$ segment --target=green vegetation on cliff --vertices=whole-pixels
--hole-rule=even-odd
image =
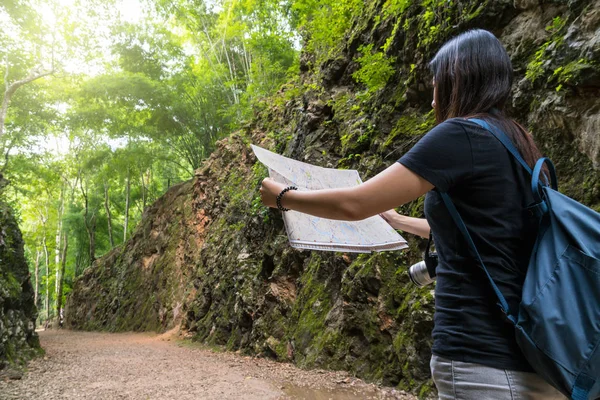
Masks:
[[[26,261],[24,256],[23,241],[12,210],[4,202],[0,202],[0,350],[0,372],[6,368],[20,368],[28,360],[41,352],[38,336],[35,332],[35,320],[37,316],[37,310],[33,301],[34,294]]]

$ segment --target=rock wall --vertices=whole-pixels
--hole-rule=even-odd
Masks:
[[[73,291],[68,298],[65,308],[66,327],[89,330],[133,331],[163,331],[182,319],[182,307],[186,300],[185,289],[193,276],[196,259],[190,259],[190,255],[197,255],[206,224],[201,214],[195,214],[192,208],[193,185],[191,181],[173,187],[162,197],[146,210],[134,234],[125,244],[114,249],[108,254],[94,262],[75,283]]]
[[[24,254],[24,245],[20,231],[10,208],[0,201],[0,373],[9,368],[21,368],[28,359],[41,352],[38,336],[35,332],[35,321],[37,317],[37,310],[34,304],[34,291],[31,284],[28,267]]]
[[[556,162],[562,192],[600,210],[600,137],[597,130],[600,119],[600,1],[466,1],[426,0],[421,2],[373,0],[355,20],[343,43],[325,56],[303,53],[301,60],[302,79],[283,86],[279,93],[259,107],[251,124],[222,142],[193,180],[170,191],[148,211],[136,234],[128,243],[97,262],[75,285],[67,316],[72,327],[91,329],[126,330],[163,330],[179,324],[197,340],[294,362],[302,366],[349,370],[364,378],[405,388],[424,397],[434,392],[428,369],[433,308],[432,287],[418,289],[410,283],[405,268],[419,259],[424,243],[411,237],[408,251],[361,255],[300,251],[289,248],[280,213],[263,208],[257,190],[267,171],[253,157],[248,143],[255,143],[297,159],[328,167],[357,169],[367,179],[397,160],[434,124],[431,108],[432,86],[426,63],[445,40],[469,28],[480,27],[493,31],[505,44],[513,60],[516,75],[511,113],[532,131],[543,152]],[[401,207],[404,214],[422,216],[422,199]],[[372,62],[365,62],[365,46],[371,44]]]

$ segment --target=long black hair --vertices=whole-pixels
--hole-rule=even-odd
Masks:
[[[492,33],[479,29],[465,32],[445,43],[432,60],[429,65],[434,78],[434,94],[436,119],[439,124],[449,118],[460,117],[464,118],[475,117],[486,119],[500,128],[509,136],[527,163],[532,166],[541,155],[530,134],[519,124],[506,116],[504,110],[506,104],[509,100],[513,81],[513,70],[510,58],[501,43]]]

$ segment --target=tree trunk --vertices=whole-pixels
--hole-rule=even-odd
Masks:
[[[41,253],[36,247],[35,273],[35,279],[34,300],[34,304],[37,308],[38,305],[39,295],[39,261]]]
[[[229,55],[226,47],[224,41],[223,42],[223,50],[224,50],[228,66],[231,82],[232,86],[231,89],[233,96],[235,105],[239,104],[239,99],[237,91],[237,86],[235,80],[235,70],[233,65],[229,57]]]
[[[61,252],[62,230],[62,218],[64,207],[64,194],[65,188],[63,183],[61,188],[61,192],[59,201],[58,216],[57,229],[55,239],[55,264],[56,268],[55,285],[55,294],[58,294],[60,264],[61,258]]]
[[[114,248],[115,244],[114,243],[112,228],[112,218],[110,209],[109,204],[109,188],[107,183],[105,181],[104,185],[104,189],[105,195],[104,204],[107,217],[109,239],[111,248]]]
[[[80,251],[80,246],[76,246],[74,275],[74,278],[78,277],[83,270],[84,260],[83,261],[84,256],[84,252]],[[74,194],[80,181],[82,171],[80,167],[77,172],[77,175],[74,182],[70,184],[71,188],[70,204],[74,204]]]
[[[46,242],[46,236],[44,232],[43,245],[43,247],[45,256],[46,276],[46,296],[45,301],[46,319],[47,321],[50,317],[50,303],[49,292],[50,294],[49,285],[49,276],[50,278],[49,269],[49,257],[48,250]]]
[[[124,243],[127,239],[128,221],[129,217],[130,199],[130,183],[129,170],[126,172],[128,172],[126,180],[126,199],[125,210],[124,229],[124,233],[123,238]]]
[[[78,277],[84,269],[83,264],[84,266],[84,255],[82,251],[80,251],[79,247],[76,248],[75,261],[75,277]]]
[[[63,288],[64,277],[66,266],[66,262],[68,247],[68,235],[65,233],[63,241],[62,256],[62,260],[60,269],[58,289],[57,296],[56,305],[56,309],[57,315],[61,315],[62,302]]]
[[[47,232],[46,225],[48,217],[48,209],[46,205],[45,209],[45,213],[38,211],[42,225],[43,229],[42,244],[42,248],[44,256],[45,266],[46,270],[45,272],[46,280],[45,284],[46,292],[45,300],[46,320],[49,318],[49,257],[47,243],[46,241],[47,237]]]
[[[148,182],[148,190],[147,188],[148,195],[147,193],[149,201],[152,202],[153,197],[154,199],[152,188],[152,183],[154,180],[154,173],[153,166],[151,163],[149,167]]]
[[[95,213],[93,213],[90,222],[88,231],[89,241],[89,246],[90,264],[92,264],[95,260],[95,235],[96,221],[96,217]]]
[[[244,68],[244,72],[247,82],[251,83],[252,81],[252,77],[250,72],[251,70],[251,58],[246,48],[245,44],[245,40],[242,40],[242,53],[244,58],[242,63]]]
[[[140,177],[141,177],[142,191],[141,190],[142,198],[142,203],[143,205],[142,210],[142,214],[145,209],[146,205],[146,187],[144,178],[144,174],[142,171]]]
[[[95,260],[95,222],[96,224],[95,211],[90,218],[88,218],[89,214],[89,208],[87,192],[84,188],[83,179],[81,179],[80,183],[80,187],[84,201],[84,219],[86,230],[88,234],[89,242],[89,258],[90,266]]]

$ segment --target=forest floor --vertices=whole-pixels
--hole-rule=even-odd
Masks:
[[[157,335],[138,333],[113,333],[81,332],[65,330],[50,330],[39,332],[41,343],[46,352],[44,356],[30,362],[28,369],[24,374],[0,375],[0,398],[4,400],[23,399],[146,399],[207,399],[282,400],[286,399],[323,400],[394,399],[411,400],[416,398],[392,388],[381,388],[361,381],[344,372],[333,372],[317,370],[306,371],[289,364],[275,362],[270,360],[211,350],[186,341],[182,341],[169,334]]]

